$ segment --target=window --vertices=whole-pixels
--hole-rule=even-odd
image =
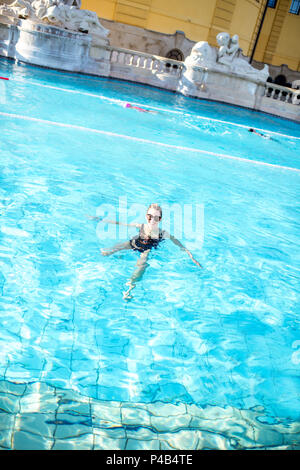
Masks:
[[[276,8],[276,6],[277,0],[268,0],[268,4],[267,6],[271,8]]]
[[[175,60],[182,61],[184,60],[184,56],[182,52],[178,49],[173,49],[167,53],[166,57]]]
[[[294,14],[299,15],[300,5],[300,0],[292,0],[291,5],[289,11],[290,13]]]

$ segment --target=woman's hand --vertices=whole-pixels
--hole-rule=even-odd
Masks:
[[[203,268],[201,264],[196,260],[194,258],[190,252],[188,250],[187,252],[193,262],[198,266],[202,268]]]
[[[194,263],[201,268],[203,268],[203,267],[198,261],[193,258],[191,258]]]

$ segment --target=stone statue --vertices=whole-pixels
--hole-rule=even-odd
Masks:
[[[190,54],[185,61],[185,65],[187,69],[194,67],[200,66],[210,70],[236,74],[242,76],[265,82],[270,74],[266,64],[262,70],[256,69],[249,64],[246,58],[238,56],[238,53],[243,51],[239,48],[238,35],[234,35],[231,39],[229,34],[225,32],[217,34],[217,41],[220,46],[218,50],[211,46],[206,41],[202,41],[194,45]],[[186,76],[190,75],[189,71],[187,71]]]
[[[192,66],[202,66],[206,67],[206,66],[215,64],[216,60],[216,53],[215,49],[210,46],[205,40],[200,42],[196,43],[192,49],[190,56],[186,57],[185,64],[187,66],[191,65]]]
[[[17,18],[26,19],[33,15],[33,10],[31,6],[31,2],[30,1],[20,0],[15,0],[13,3],[9,4],[5,4],[0,6],[0,15],[10,17]]]
[[[31,7],[33,11],[33,16],[32,14],[31,18],[36,17],[41,20],[46,15],[47,11],[47,9],[51,7],[56,3],[55,0],[33,0],[31,4]]]
[[[0,6],[0,15],[16,18],[27,19],[36,22],[46,23],[73,31],[88,33],[92,35],[94,43],[103,43],[103,39],[108,36],[109,31],[102,26],[96,13],[88,10],[80,10],[81,0],[15,0],[12,4]]]
[[[225,32],[224,32],[217,34],[216,38],[219,45],[220,46],[217,55],[217,60],[222,63],[222,59],[232,61],[235,57],[239,51],[241,51],[238,41],[239,39],[238,35],[234,35],[231,39],[229,34]]]
[[[100,36],[105,37],[108,35],[109,31],[102,26],[96,13],[88,10],[81,10],[74,6],[69,6],[62,3],[57,4],[59,5],[54,5],[48,8],[47,9],[46,13],[42,18],[45,22],[68,29],[83,32],[89,33]]]
[[[80,9],[81,7],[81,0],[63,0],[63,3],[66,5],[70,6],[74,6]]]

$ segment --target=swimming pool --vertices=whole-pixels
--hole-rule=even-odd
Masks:
[[[230,448],[299,447],[299,366],[300,362],[298,241],[299,227],[300,128],[298,124],[275,117],[212,102],[198,101],[144,86],[31,67],[0,59],[0,74],[11,79],[0,84],[1,169],[0,294],[1,323],[0,338],[0,446],[4,448],[64,448],[75,446],[86,448]],[[117,240],[99,233],[96,223],[86,218],[86,214],[95,215],[101,206],[114,207],[117,215],[121,200],[133,211],[135,203],[147,206],[152,202],[182,207],[199,205],[203,211],[201,239],[182,240],[204,267],[202,271],[181,251],[168,240],[151,253],[148,267],[130,302],[123,301],[122,291],[135,266],[137,254],[131,251],[102,258],[100,249],[114,244]],[[158,113],[142,113],[122,107],[127,101]],[[266,139],[248,132],[251,126],[272,138]],[[64,417],[60,420],[48,418],[58,407]],[[78,415],[81,424],[74,436]]]

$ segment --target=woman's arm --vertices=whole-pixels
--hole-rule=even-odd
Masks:
[[[164,238],[170,238],[174,244],[178,246],[181,250],[185,251],[194,263],[198,266],[202,268],[202,265],[196,260],[194,258],[190,251],[177,239],[172,235],[165,231],[164,232]]]

